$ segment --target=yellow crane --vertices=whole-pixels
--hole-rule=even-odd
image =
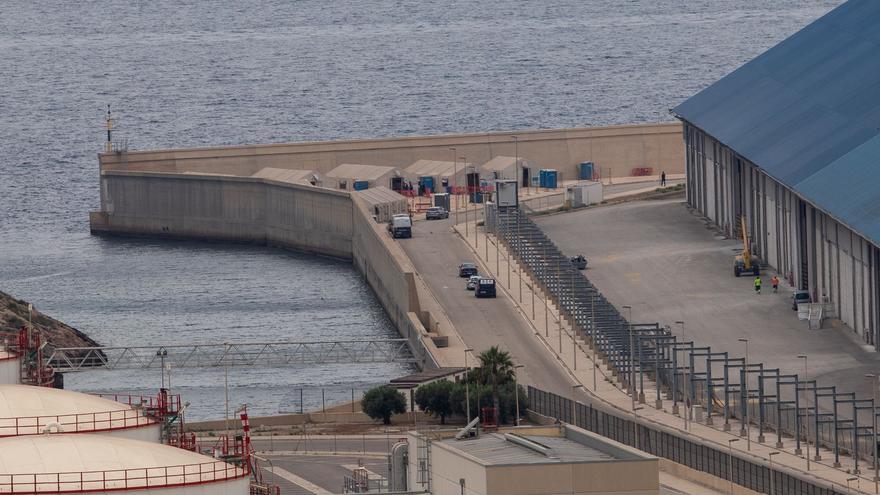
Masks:
[[[740,216],[740,227],[743,246],[742,253],[735,256],[734,265],[734,273],[737,278],[743,273],[752,272],[756,276],[760,275],[759,259],[751,254],[750,250],[746,225],[745,216]]]

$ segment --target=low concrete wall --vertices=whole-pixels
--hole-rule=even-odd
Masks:
[[[450,147],[456,147],[455,154],[479,166],[496,156],[512,156],[516,153],[537,168],[556,168],[567,178],[576,178],[576,164],[591,160],[603,176],[629,176],[634,167],[652,167],[655,172],[684,173],[684,149],[681,123],[672,123],[487,133],[446,135],[324,142],[312,142],[146,151],[104,154],[99,157],[101,170],[119,170],[169,172],[208,172],[243,176],[250,175],[265,167],[288,169],[307,169],[325,173],[343,163],[361,163],[404,168],[420,159],[449,161],[452,157]],[[518,146],[514,146],[511,135],[518,136]]]

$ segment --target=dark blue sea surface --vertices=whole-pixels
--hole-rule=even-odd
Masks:
[[[669,108],[838,5],[840,0],[566,0],[547,2],[516,0],[406,0],[112,1],[3,0],[0,4],[0,290],[12,293],[108,345],[201,342],[379,338],[397,335],[372,293],[349,264],[269,249],[207,244],[95,238],[88,234],[88,213],[99,205],[97,153],[102,148],[104,114],[109,103],[118,119],[118,134],[138,149],[579,126],[669,121]],[[320,405],[320,386],[332,387],[340,397],[411,370],[407,366],[387,365],[235,370],[230,378],[232,403],[248,402],[254,415],[299,410],[299,388],[305,388],[306,409]],[[191,401],[190,418],[223,417],[223,370],[175,371],[171,383]],[[81,390],[152,390],[160,383],[157,371],[68,374],[68,387]]]

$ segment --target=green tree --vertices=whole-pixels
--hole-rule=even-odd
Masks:
[[[497,415],[500,414],[499,386],[513,379],[514,373],[513,363],[509,353],[501,350],[496,346],[492,346],[477,357],[480,362],[480,369],[479,374],[483,382],[491,385],[492,393],[492,403]]]
[[[384,425],[389,425],[393,414],[406,412],[406,407],[405,396],[397,390],[388,386],[378,386],[367,391],[364,395],[361,401],[362,411],[374,419],[382,419]]]
[[[435,416],[439,416],[441,424],[445,424],[446,416],[453,413],[453,405],[452,400],[454,385],[452,382],[445,380],[440,380],[421,386],[416,390],[414,398],[417,405],[424,411]]]

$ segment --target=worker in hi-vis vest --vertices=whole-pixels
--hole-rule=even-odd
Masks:
[[[761,288],[762,282],[760,277],[759,276],[755,278],[754,283],[755,290],[757,294],[761,294]]]

